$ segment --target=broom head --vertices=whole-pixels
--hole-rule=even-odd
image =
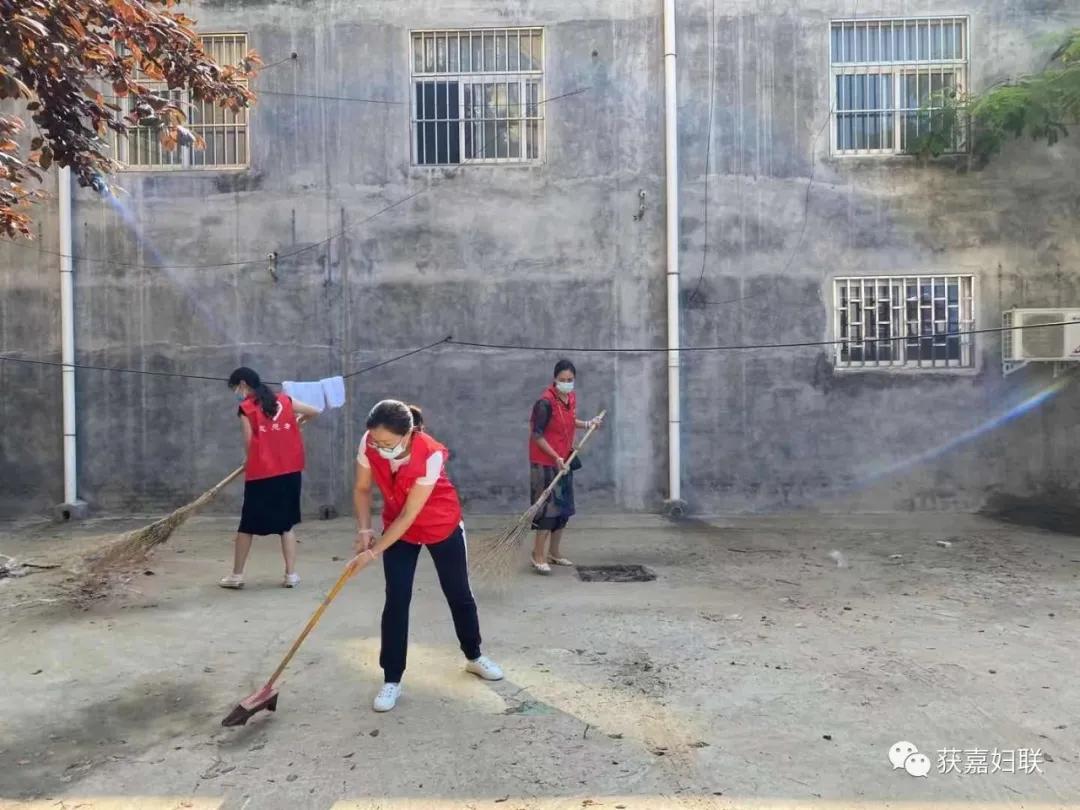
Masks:
[[[154,547],[163,543],[188,519],[194,510],[194,503],[177,510],[163,518],[143,528],[127,532],[87,559],[90,573],[104,574],[140,564]]]
[[[222,721],[221,725],[225,727],[244,726],[254,714],[265,709],[272,712],[276,712],[278,700],[278,691],[275,686],[268,684],[239,703]]]
[[[531,507],[514,523],[505,528],[501,534],[487,541],[482,541],[479,551],[473,554],[473,568],[479,581],[498,586],[503,586],[508,582],[517,566],[520,550],[526,537],[532,530],[532,523],[544,506],[544,502],[539,502]]]
[[[110,580],[143,564],[152,549],[165,542],[196,512],[216,497],[223,488],[243,472],[243,468],[239,468],[194,501],[177,509],[170,514],[145,527],[125,533],[101,549],[83,558],[79,567],[83,573],[83,590],[87,593],[93,593],[107,586]]]

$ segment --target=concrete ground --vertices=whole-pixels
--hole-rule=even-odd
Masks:
[[[304,524],[300,589],[282,590],[276,542],[257,544],[243,592],[216,588],[230,555],[231,519],[197,519],[162,549],[127,591],[80,609],[48,599],[47,573],[0,584],[3,706],[0,716],[0,808],[240,810],[402,808],[768,808],[772,809],[1080,807],[1080,691],[1077,687],[1080,549],[1076,538],[953,515],[746,519],[675,525],[649,515],[581,519],[567,539],[565,552],[580,564],[643,564],[657,574],[653,583],[583,583],[568,569],[544,579],[522,570],[501,595],[477,588],[486,650],[506,668],[507,680],[491,685],[464,673],[446,608],[426,558],[418,573],[406,691],[396,711],[376,716],[369,705],[381,679],[376,663],[382,574],[374,567],[360,574],[334,604],[285,677],[279,710],[238,729],[221,729],[219,720],[266,677],[338,573],[351,541],[350,521]],[[0,527],[0,552],[43,559],[85,543],[89,535],[130,526],[99,521],[72,530],[37,523]],[[927,755],[933,770],[923,779],[891,766],[888,749],[903,739]],[[939,752],[945,748],[961,773],[939,773]],[[471,520],[474,539],[502,522]]]

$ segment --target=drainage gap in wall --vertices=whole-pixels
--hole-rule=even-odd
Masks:
[[[608,566],[577,566],[576,568],[579,579],[585,582],[647,582],[656,580],[656,574],[641,565],[610,565]]]

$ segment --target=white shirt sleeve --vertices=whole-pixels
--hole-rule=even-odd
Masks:
[[[417,479],[416,483],[425,486],[431,486],[436,484],[442,472],[444,461],[444,455],[441,451],[433,452],[427,461],[426,472],[424,477]]]
[[[357,462],[361,467],[370,468],[370,463],[366,456],[366,451],[365,453],[369,438],[368,432],[365,432],[359,445],[357,458]]]

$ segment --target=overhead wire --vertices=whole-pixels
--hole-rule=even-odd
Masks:
[[[861,346],[902,342],[920,342],[936,340],[955,340],[963,337],[1065,326],[1077,323],[1073,320],[1047,323],[991,327],[925,335],[905,335],[857,339],[840,339],[770,343],[706,345],[681,347],[679,351],[689,353],[753,351],[804,348],[818,348],[844,345]],[[667,347],[611,347],[555,346],[483,342],[457,339],[451,335],[386,360],[342,375],[347,379],[384,367],[443,345],[499,351],[523,351],[553,353],[604,354],[635,354],[668,353]],[[222,382],[228,378],[218,376],[146,370],[83,364],[73,364],[4,355],[0,355],[0,362],[64,368]]]
[[[1061,322],[1006,326],[919,335],[901,335],[890,337],[871,337],[860,339],[839,339],[774,343],[730,344],[680,347],[679,351],[690,353],[748,351],[822,347],[846,345],[859,346],[900,342],[919,342],[933,340],[950,340],[968,336],[991,334],[1049,327],[1061,327],[1075,322]],[[668,347],[617,347],[547,346],[488,343],[477,341],[466,341],[450,338],[444,342],[451,345],[494,350],[552,352],[589,354],[622,353],[644,354],[649,353],[668,353]]]
[[[107,372],[146,376],[185,379],[201,381],[228,382],[228,377],[211,375],[138,369],[40,360],[0,354],[0,363],[11,363],[45,367],[70,368],[78,370]],[[452,339],[448,336],[447,338],[413,349],[388,359],[342,375],[346,380],[392,364],[421,353],[448,342]],[[280,381],[266,380],[270,384],[281,385]]]

